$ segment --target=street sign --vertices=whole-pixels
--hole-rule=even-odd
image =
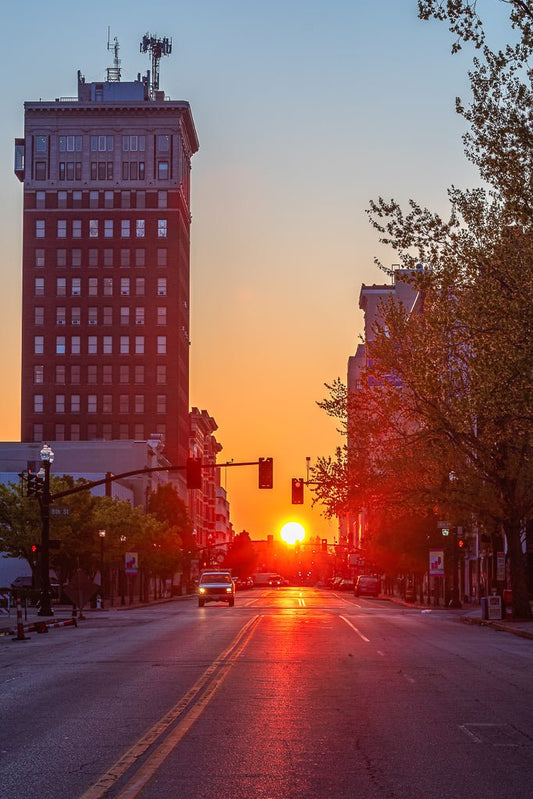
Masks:
[[[55,516],[69,516],[70,512],[70,508],[66,506],[50,506],[50,515]]]
[[[430,549],[429,554],[429,572],[430,576],[444,576],[444,550],[440,549]]]
[[[437,524],[438,529],[448,529],[451,527],[451,523],[447,521],[438,521]]]
[[[130,551],[125,553],[125,574],[130,575],[138,575],[138,551]]]

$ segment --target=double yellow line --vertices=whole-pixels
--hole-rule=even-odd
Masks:
[[[132,769],[145,754],[150,747],[155,747],[118,795],[118,799],[134,799],[157,771],[163,762],[184,737],[207,706],[244,650],[262,617],[258,615],[249,620],[230,645],[204,672],[196,682],[172,709],[155,724],[117,761],[103,774],[93,786],[83,793],[80,799],[102,799],[112,787]]]

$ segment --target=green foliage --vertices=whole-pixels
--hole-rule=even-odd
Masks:
[[[236,535],[232,544],[228,551],[224,561],[224,567],[232,570],[233,574],[242,578],[245,578],[252,574],[255,569],[257,562],[257,554],[253,546],[248,532],[242,531],[240,534]]]

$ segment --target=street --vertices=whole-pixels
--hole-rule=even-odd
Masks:
[[[388,602],[312,588],[291,587],[237,592],[235,608],[215,603],[199,609],[194,598],[146,607],[88,614],[78,627],[55,630],[27,641],[0,640],[1,718],[0,796],[4,799],[95,799],[99,797],[269,799],[424,799],[531,798],[533,771],[533,641],[482,627],[462,624],[455,611],[406,608]]]

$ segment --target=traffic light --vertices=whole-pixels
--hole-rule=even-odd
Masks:
[[[322,539],[321,542],[321,547],[322,551],[327,551],[328,546],[328,542],[327,539]]]
[[[259,489],[273,489],[273,458],[269,457],[270,458],[259,458],[258,485]]]
[[[303,478],[292,478],[292,504],[303,504],[304,498],[304,483]]]
[[[29,472],[27,474],[27,481],[26,496],[40,496],[42,492],[44,482],[44,478],[40,477],[37,473]]]
[[[193,490],[202,488],[202,463],[201,458],[194,458],[190,457],[187,459],[186,470],[186,474],[187,488]]]
[[[466,542],[464,538],[459,538],[457,542],[458,548],[461,549],[465,549],[466,546]]]

